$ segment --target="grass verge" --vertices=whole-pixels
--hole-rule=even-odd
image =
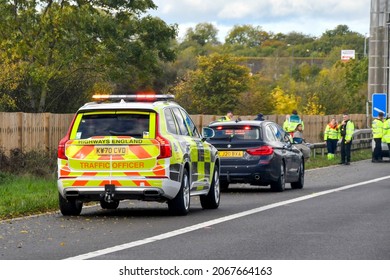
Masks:
[[[56,181],[54,178],[45,178],[29,175],[11,174],[7,172],[0,172],[0,220],[12,218],[51,211],[58,210],[58,195]],[[320,155],[317,155],[309,159],[306,163],[306,169],[310,169],[324,167],[338,164],[340,161],[340,155],[336,155],[335,160],[328,160]],[[371,158],[371,149],[352,151],[352,161],[357,161]]]
[[[32,214],[40,213],[58,209],[58,193],[55,179],[48,179],[40,178],[30,175],[15,175],[7,173],[0,173],[0,219],[12,218]]]
[[[340,154],[338,153],[333,160],[329,160],[325,157],[327,156],[316,155],[315,157],[311,157],[306,163],[306,169],[311,169],[325,167],[333,165],[338,165],[341,160]],[[353,162],[372,158],[372,153],[371,148],[367,149],[364,149],[352,151],[351,156],[351,161]]]

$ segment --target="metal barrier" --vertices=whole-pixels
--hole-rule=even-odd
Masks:
[[[354,135],[353,133],[353,138],[351,150],[355,150],[371,148],[372,146],[372,130],[370,129],[361,129],[359,130],[355,130]],[[327,153],[327,149],[326,142],[323,142],[319,143],[309,144],[312,151],[311,153],[314,158],[317,155],[325,156]],[[336,151],[340,152],[339,147],[340,149],[340,140],[338,143],[338,150]]]

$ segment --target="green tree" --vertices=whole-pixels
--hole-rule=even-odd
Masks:
[[[200,23],[196,25],[194,29],[192,28],[188,28],[185,35],[184,42],[195,42],[199,45],[201,46],[205,46],[207,44],[212,44],[217,45],[221,43],[217,40],[218,30],[213,24],[209,23]]]
[[[225,39],[224,50],[225,52],[237,55],[238,56],[259,56],[261,48],[266,41],[271,39],[270,34],[263,30],[261,26],[243,25],[235,25],[229,32]]]
[[[228,55],[212,54],[209,56],[202,56],[198,58],[198,65],[197,70],[189,71],[184,80],[177,84],[173,91],[176,95],[177,101],[185,106],[189,113],[218,114],[224,114],[229,110],[235,110],[238,105],[237,101],[240,93],[245,92],[248,88],[250,76],[248,67],[239,65],[237,59]]]
[[[299,45],[305,45],[305,44],[313,42],[315,39],[314,37],[307,35],[306,35],[302,33],[296,32],[292,31],[294,32],[290,32],[285,36],[284,41],[288,44],[296,46]]]
[[[141,86],[152,84],[153,76],[160,72],[159,61],[172,61],[176,55],[170,43],[177,33],[177,27],[165,24],[161,19],[143,15],[147,10],[157,8],[151,0],[130,1],[82,0],[78,1],[28,0],[0,0],[0,62],[6,67],[15,68],[22,78],[15,79],[16,89],[4,92],[15,100],[20,110],[35,112],[46,111],[56,107],[56,100],[61,100],[63,106],[73,101],[76,94],[82,95],[97,82],[111,82],[122,83],[129,80]],[[81,76],[85,79],[80,87],[75,84]],[[71,93],[69,89],[83,90]],[[67,100],[62,99],[67,96]]]
[[[246,92],[240,93],[238,103],[239,101],[239,106],[235,110],[235,115],[255,115],[261,113],[265,115],[268,114],[272,114],[274,106],[274,101],[272,97],[269,93],[273,88],[274,84],[273,80],[262,74],[255,74],[250,78],[249,88]]]
[[[364,35],[351,31],[347,25],[338,25],[335,29],[326,31],[322,35],[317,41],[317,49],[320,48],[323,53],[329,54],[334,48],[345,49],[351,49],[355,50],[357,54],[361,57],[363,57],[363,53],[364,43],[365,38]]]
[[[234,45],[240,45],[244,47],[250,48],[257,47],[261,46],[262,43],[270,38],[269,34],[263,30],[261,26],[243,25],[235,25],[229,32],[225,39],[225,44]]]

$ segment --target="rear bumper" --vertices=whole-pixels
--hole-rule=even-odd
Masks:
[[[99,201],[103,199],[106,193],[105,186],[109,184],[115,186],[114,193],[114,199],[118,200],[131,199],[136,200],[159,201],[165,201],[174,198],[180,190],[180,182],[169,180],[171,179],[138,179],[130,180],[127,178],[113,178],[110,180],[106,178],[99,179],[99,178],[94,177],[92,178],[62,178],[58,179],[57,184],[59,193],[66,199],[77,199],[83,201]]]
[[[231,183],[245,183],[255,185],[269,185],[272,181],[276,181],[280,175],[275,173],[275,170],[281,170],[279,169],[272,168],[269,165],[265,166],[260,165],[248,166],[236,166],[230,165],[228,166],[221,166],[220,181]]]

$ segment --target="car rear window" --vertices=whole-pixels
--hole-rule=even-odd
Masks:
[[[76,139],[85,139],[96,136],[131,136],[137,138],[149,138],[150,115],[148,114],[135,113],[129,114],[114,114],[116,113],[109,114],[105,113],[103,114],[83,114],[78,126],[76,134]]]
[[[215,134],[211,139],[216,139],[214,140],[221,139],[230,139],[230,141],[240,141],[261,140],[261,134],[259,128],[260,127],[245,126],[241,126],[239,127],[213,127],[212,129],[214,130]]]

